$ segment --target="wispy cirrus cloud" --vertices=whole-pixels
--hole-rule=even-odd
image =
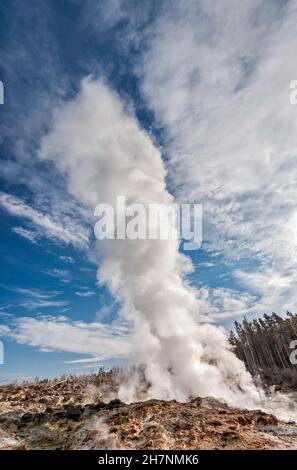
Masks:
[[[37,243],[38,234],[32,230],[29,230],[22,227],[17,226],[12,228],[12,231],[17,234],[33,243]]]
[[[61,255],[60,257],[59,255],[60,260],[65,262],[71,264],[75,263],[75,260],[70,256]]]
[[[79,296],[80,297],[90,297],[95,295],[95,292],[90,290],[86,290],[88,291],[81,291],[83,292],[77,291],[76,290],[75,295]]]
[[[37,300],[30,299],[32,300],[27,300],[23,302],[18,303],[17,306],[31,311],[33,310],[47,308],[60,307],[64,307],[70,304],[69,303],[68,301],[55,300],[51,300],[35,299]]]
[[[222,308],[229,303],[233,294],[235,310],[251,311],[253,297],[257,299],[257,312],[273,309],[296,308],[295,286],[297,281],[297,273],[296,150],[297,116],[296,107],[289,102],[289,83],[296,77],[295,60],[297,41],[297,15],[295,2],[241,1],[239,9],[236,1],[209,2],[204,0],[183,2],[178,0],[161,13],[150,29],[148,45],[138,72],[142,82],[142,92],[164,132],[165,149],[168,156],[169,182],[179,200],[199,201],[204,205],[204,239],[214,251],[219,251],[229,263],[229,277],[244,293],[246,302],[237,289],[220,290],[215,293],[209,288],[209,300],[214,302],[213,307],[217,310],[219,296]]]
[[[43,299],[49,299],[55,297],[60,294],[62,293],[62,292],[54,290],[48,291],[44,291],[39,289],[27,288],[16,287],[6,286],[1,286],[6,289],[21,295],[33,298],[45,300]]]
[[[27,317],[15,318],[13,322],[8,326],[0,326],[0,334],[17,342],[35,347],[43,351],[55,351],[89,355],[91,358],[81,358],[76,362],[102,361],[117,358],[123,358],[128,355],[130,347],[128,339],[129,330],[125,325],[107,324],[96,322],[90,323],[86,323],[82,321],[72,321],[65,317],[57,317],[48,316],[37,318]]]
[[[44,273],[52,277],[60,279],[62,282],[66,283],[70,283],[71,278],[71,274],[70,271],[63,269],[54,268],[52,269],[51,269],[44,271]]]
[[[222,287],[212,288],[206,285],[198,290],[199,302],[199,311],[201,315],[204,315],[207,321],[218,322],[223,322],[228,319],[239,317],[245,314],[259,312],[260,307],[259,302],[259,296],[253,294],[249,292],[244,292],[232,288]]]
[[[5,318],[9,318],[13,316],[11,313],[8,313],[1,310],[3,309],[0,309],[0,317]]]
[[[72,244],[77,247],[86,247],[88,243],[88,239],[85,230],[81,229],[81,233],[73,231],[52,219],[49,214],[43,213],[26,204],[24,201],[17,197],[0,191],[0,206],[7,211],[10,215],[24,219],[30,222],[38,232],[34,237],[34,241],[39,236],[47,237],[53,240],[62,242],[66,244]],[[15,232],[30,239],[32,236],[33,231],[14,229]]]
[[[48,308],[55,307],[59,308],[68,306],[70,302],[63,300],[56,299],[58,296],[62,294],[62,292],[53,290],[49,291],[45,291],[38,289],[25,288],[8,286],[2,286],[1,287],[12,292],[16,293],[18,296],[17,300],[9,305],[9,307],[5,307],[5,304],[3,307],[7,309],[12,307],[16,307],[25,309],[31,311],[38,309]]]

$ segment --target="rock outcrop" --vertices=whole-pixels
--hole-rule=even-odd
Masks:
[[[126,404],[115,398],[103,401],[94,399],[87,404],[81,380],[68,380],[49,383],[37,382],[30,384],[4,386],[0,388],[1,403],[0,408],[0,449],[168,449],[288,449],[297,448],[297,426],[294,422],[284,423],[275,417],[260,410],[246,410],[231,408],[225,403],[211,397],[197,397],[186,403],[172,401],[150,400],[130,404]]]

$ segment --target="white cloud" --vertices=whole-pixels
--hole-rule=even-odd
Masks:
[[[71,256],[59,256],[60,259],[65,262],[68,263],[72,264],[76,262],[75,261]]]
[[[56,300],[56,297],[61,294],[61,292],[52,290],[53,291],[44,291],[37,289],[24,288],[7,286],[1,286],[1,287],[17,294],[20,296],[14,304],[9,305],[9,307],[19,307],[23,308],[27,310],[32,310],[45,308],[56,307],[66,307],[69,303],[68,301]]]
[[[113,311],[113,306],[111,305],[102,305],[96,313],[96,319],[101,320],[106,319],[112,315]]]
[[[2,309],[0,309],[1,310],[0,313],[0,317],[4,318],[8,318],[12,316],[12,315],[13,314],[2,311]]]
[[[83,292],[76,291],[75,294],[76,295],[80,297],[90,297],[95,295],[95,292],[93,291],[88,290]]]
[[[39,289],[25,288],[17,287],[5,286],[1,286],[6,289],[21,295],[27,297],[33,298],[39,300],[47,300],[55,297],[62,293],[59,291],[53,291],[55,290],[48,291],[44,291]]]
[[[32,310],[45,308],[60,307],[64,307],[70,304],[69,303],[68,301],[50,300],[43,300],[39,299],[41,300],[28,300],[24,302],[20,302],[17,307],[21,307],[24,308],[28,310]]]
[[[87,323],[80,321],[72,321],[64,317],[54,317],[49,316],[40,318],[22,317],[14,320],[10,327],[4,326],[0,326],[0,334],[14,340],[19,343],[32,346],[44,351],[54,351],[65,352],[95,356],[97,360],[105,361],[109,359],[126,357],[129,351],[128,330],[124,325],[109,325],[97,322]]]
[[[10,332],[10,328],[8,326],[4,325],[0,325],[0,336],[7,336]]]
[[[258,312],[259,305],[258,304],[258,297],[250,293],[244,293],[236,289],[219,287],[215,288],[210,288],[206,286],[198,289],[198,295],[200,300],[199,309],[200,314],[205,315],[206,320],[215,322],[220,321],[224,321],[225,319],[238,317],[246,314]]]
[[[51,269],[44,271],[44,273],[52,277],[60,279],[62,282],[66,283],[70,283],[71,274],[68,270],[64,270],[56,268],[52,268],[54,269]]]
[[[88,238],[84,229],[74,231],[70,230],[68,226],[66,227],[55,221],[48,215],[36,210],[17,197],[0,191],[0,206],[13,216],[26,219],[35,226],[35,228],[40,230],[39,235],[45,236],[51,239],[64,242],[66,244],[72,244],[77,247],[86,247],[88,242]],[[24,231],[21,233],[18,229],[18,233],[24,236]],[[71,228],[70,222],[69,218],[68,221]],[[27,230],[27,238],[29,233]]]
[[[27,239],[33,243],[37,243],[36,240],[38,236],[39,235],[35,232],[31,230],[28,230],[22,227],[13,227],[12,230],[15,233],[21,236],[22,237]]]
[[[293,309],[297,302],[293,294],[297,279],[297,187],[296,183],[297,165],[297,107],[289,103],[289,83],[296,78],[297,18],[296,2],[243,1],[239,3],[232,0],[216,2],[200,0],[184,2],[177,1],[160,16],[151,30],[150,43],[139,72],[142,79],[142,90],[159,123],[165,131],[166,153],[169,157],[169,180],[181,200],[196,200],[204,204],[204,238],[210,242],[212,249],[223,253],[235,265],[240,260],[249,264],[249,269],[241,267],[240,281],[248,296],[259,294],[259,283],[265,282],[267,287],[260,291],[259,309],[274,308],[283,310],[289,306]],[[240,280],[236,270],[235,279]]]
[[[215,267],[215,263],[209,262],[201,262],[200,261],[199,266],[205,268],[210,268]]]
[[[66,361],[64,362],[70,364],[88,363],[99,363],[97,362],[102,361],[102,357],[100,356],[95,356],[97,357],[82,358],[74,360]]]

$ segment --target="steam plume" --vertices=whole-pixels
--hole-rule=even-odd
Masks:
[[[194,291],[185,281],[185,275],[191,267],[189,259],[179,253],[177,240],[166,240],[110,240],[100,241],[99,250],[103,257],[98,270],[98,281],[108,286],[112,293],[123,305],[122,314],[125,319],[132,322],[133,365],[143,367],[146,380],[150,384],[149,395],[155,398],[185,400],[190,396],[209,395],[224,399],[238,406],[251,406],[261,398],[261,392],[254,385],[242,362],[238,360],[230,350],[223,330],[213,325],[198,323],[198,301]],[[166,171],[160,153],[146,132],[140,128],[130,109],[125,108],[118,95],[107,87],[102,81],[85,78],[82,83],[81,92],[75,99],[65,104],[55,113],[52,132],[43,139],[40,157],[53,159],[61,171],[67,176],[70,192],[93,210],[100,201],[115,206],[117,195],[124,195],[128,203],[173,203],[173,198],[166,189],[165,179]],[[120,397],[128,401],[134,400],[137,387],[137,375],[121,386]]]

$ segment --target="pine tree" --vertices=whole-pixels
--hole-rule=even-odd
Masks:
[[[229,340],[235,353],[239,359],[243,361],[252,375],[260,374],[266,378],[277,381],[282,377],[289,377],[292,383],[297,383],[297,369],[290,362],[290,342],[297,338],[297,315],[287,311],[284,317],[280,316],[273,312],[271,315],[264,314],[262,318],[254,319],[251,322],[244,317],[242,323],[234,321],[234,331],[230,332]]]

